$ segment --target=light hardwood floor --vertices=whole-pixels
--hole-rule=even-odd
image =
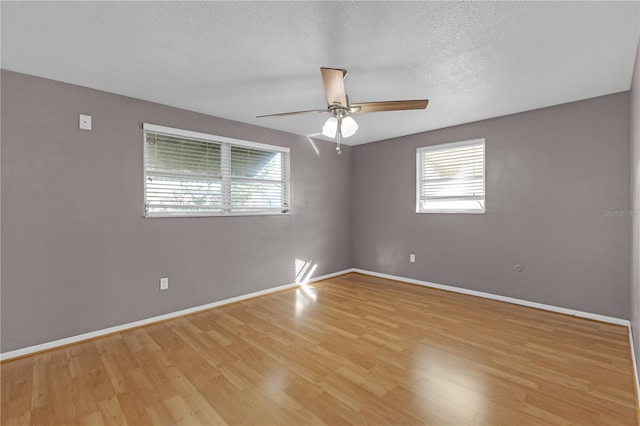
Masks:
[[[347,424],[510,425],[637,425],[632,367],[626,328],[449,292],[415,286],[357,274],[350,274],[302,287],[3,363],[1,367],[1,425],[20,424],[90,425],[113,424],[246,424],[250,425]]]

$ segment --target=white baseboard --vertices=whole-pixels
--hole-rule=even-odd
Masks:
[[[636,396],[639,408],[640,406],[640,383],[638,373],[638,365],[635,350],[633,338],[632,327],[633,326],[629,325],[629,339],[631,350],[632,362],[632,366],[634,373],[634,379],[636,391]]]
[[[535,302],[514,298],[473,290],[419,280],[354,268],[351,268],[353,272],[419,285],[474,296],[501,301],[524,306],[555,312],[608,323],[630,327],[630,321],[624,319],[576,310]]]
[[[4,353],[0,353],[0,361],[3,361],[70,344],[146,325],[167,320],[178,317],[245,300],[297,287],[301,284],[296,283],[292,283],[255,292],[194,307],[132,322],[103,329],[77,335],[23,348],[10,351]],[[340,271],[309,279],[309,283],[323,280],[351,272],[351,269]]]

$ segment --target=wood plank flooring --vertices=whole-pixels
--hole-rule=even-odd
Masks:
[[[1,424],[66,425],[194,425],[203,424],[264,425],[341,424],[518,425],[637,425],[630,351],[626,328],[503,303],[356,274],[348,274],[331,280],[88,341],[1,364]]]

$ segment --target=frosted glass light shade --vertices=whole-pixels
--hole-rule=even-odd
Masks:
[[[357,124],[353,118],[349,116],[342,118],[341,131],[343,138],[347,138],[355,134],[358,128]]]
[[[341,133],[343,138],[347,138],[355,134],[358,128],[357,124],[353,118],[349,116],[342,118]],[[336,138],[337,126],[337,121],[336,117],[330,117],[325,123],[322,130],[322,134],[327,137],[332,138]]]
[[[330,117],[325,123],[322,130],[322,134],[327,137],[331,138],[335,138],[337,130],[337,121],[336,117]]]

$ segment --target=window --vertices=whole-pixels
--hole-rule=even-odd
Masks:
[[[417,165],[416,212],[421,213],[485,213],[485,144],[484,139],[473,140],[418,148],[416,153],[417,159]]]
[[[262,214],[279,214],[289,212],[289,148],[267,145],[160,126],[144,123],[144,128],[145,193],[145,217],[180,216],[206,216]]]

